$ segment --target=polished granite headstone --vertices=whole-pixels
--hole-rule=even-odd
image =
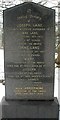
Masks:
[[[51,9],[40,5],[35,3],[29,2],[30,3],[26,3],[28,2],[21,4],[11,8],[4,10],[4,12],[3,16],[4,16],[3,22],[4,36],[5,46],[4,50],[5,52],[4,56],[5,54],[4,60],[5,58],[5,72],[6,90],[6,99],[13,99],[15,100],[20,99],[41,100],[47,100],[53,99],[54,95],[54,62],[55,56],[54,58],[55,52],[55,48],[54,29],[55,23],[54,19],[55,15],[55,11]]]
[[[54,23],[55,17],[55,11],[49,8],[41,6],[41,5],[34,3],[30,2],[26,2],[26,3],[21,4],[11,8],[4,10],[4,14],[3,15],[4,17],[3,22],[4,38],[3,38],[5,42],[4,47],[4,57],[5,65],[4,63],[5,73],[5,88],[6,86],[5,96],[2,100],[1,105],[2,103],[2,120],[9,120],[16,119],[14,120],[22,119],[27,120],[25,119],[31,120],[29,119],[38,120],[58,120],[59,118],[59,106],[57,98],[54,98],[54,68],[55,70],[54,64],[55,59],[54,61],[55,46],[54,31],[55,21]]]

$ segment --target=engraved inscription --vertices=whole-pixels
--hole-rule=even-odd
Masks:
[[[22,59],[23,60],[18,63],[8,63],[6,66],[7,70],[12,73],[6,75],[7,78],[16,79],[20,79],[20,81],[30,81],[35,83],[35,85],[36,87],[39,82],[41,84],[42,83],[44,78],[47,79],[45,78],[50,78],[50,76],[48,75],[43,74],[45,73],[45,69],[46,65],[44,59],[45,49],[44,40],[45,28],[43,23],[42,22],[42,18],[40,16],[32,15],[32,13],[31,9],[28,9],[27,12],[26,16],[18,16],[16,19],[17,23],[15,29],[14,28],[9,31],[16,31],[17,36],[16,37],[15,42],[16,40],[17,46],[18,48],[16,49],[20,50],[20,56]],[[37,90],[34,88],[31,89],[31,87],[29,86],[30,89],[26,89],[22,88],[21,89],[19,88],[15,89],[15,93],[18,94],[22,94],[22,93],[27,94],[31,93],[33,94],[35,93],[42,94],[47,91],[45,90],[40,90],[39,88],[41,87],[37,88],[39,89]],[[15,52],[14,48],[12,52]],[[38,24],[37,22],[38,19]],[[15,74],[14,72],[15,70]],[[35,22],[32,22],[33,21]]]

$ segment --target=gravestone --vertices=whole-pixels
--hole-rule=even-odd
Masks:
[[[44,99],[53,99],[54,95],[54,62],[55,56],[54,58],[55,52],[55,46],[54,29],[55,23],[54,19],[55,15],[55,11],[46,7],[31,2],[29,3],[24,3],[11,8],[5,10],[3,16],[4,14],[4,30],[5,52],[5,71],[6,89],[6,99],[37,99],[35,100]]]
[[[2,120],[19,119],[26,119],[52,120],[58,120],[59,118],[59,104],[57,98],[54,98],[54,66],[55,42],[55,38],[54,36],[55,32],[54,28],[55,24],[55,11],[51,9],[32,2],[26,2],[24,3],[11,8],[4,10],[3,17],[4,17],[3,22],[4,38],[5,46],[4,44],[4,49],[5,71],[5,97],[3,97],[2,102]]]

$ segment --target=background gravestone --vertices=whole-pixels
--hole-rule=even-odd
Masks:
[[[55,48],[54,29],[55,23],[54,19],[55,15],[55,11],[46,7],[30,2],[31,3],[24,3],[11,8],[5,10],[4,13],[4,32],[5,50],[5,71],[6,89],[6,99],[34,99],[53,99],[54,95],[54,60]]]

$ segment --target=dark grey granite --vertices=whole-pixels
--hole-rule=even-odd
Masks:
[[[9,100],[11,101],[6,101],[5,98],[3,98],[2,103],[2,118],[36,118],[34,119],[39,118],[37,119],[42,118],[48,118],[46,119],[51,118],[53,118],[58,120],[59,116],[59,107],[57,98],[54,98],[54,101],[13,101]]]
[[[5,50],[4,48],[5,53],[4,56],[5,66],[5,72],[6,90],[6,99],[31,99],[35,100],[44,99],[53,99],[54,95],[54,71],[55,47],[55,40],[54,36],[55,32],[54,33],[55,19],[55,11],[49,8],[41,6],[41,5],[34,3],[30,2],[28,3],[24,3],[8,9],[4,10],[4,14],[3,15],[4,17],[3,22],[4,36],[5,46],[4,44]]]

